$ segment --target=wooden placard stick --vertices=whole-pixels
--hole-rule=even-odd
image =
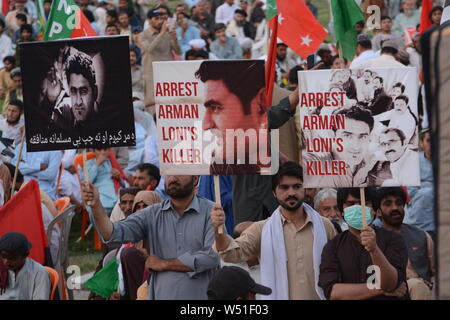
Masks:
[[[11,192],[8,200],[12,197],[14,193],[15,187],[16,182],[19,168],[19,166],[21,159],[24,141],[25,141],[25,130],[23,130],[21,140],[19,152],[18,157],[16,164],[15,169],[13,180],[11,188]]]
[[[221,199],[220,184],[219,175],[214,175],[214,185],[216,204],[222,205],[221,204]],[[223,234],[224,230],[223,225],[221,225],[220,227],[219,225],[218,232],[219,234]]]
[[[366,212],[366,208],[364,187],[360,187],[360,196],[362,211],[362,222],[363,228],[367,226]]]
[[[85,148],[83,151],[83,168],[84,178],[84,182],[86,185],[87,187],[89,184],[89,177],[87,165],[87,152]],[[90,206],[92,205],[92,204],[89,200],[86,204]]]

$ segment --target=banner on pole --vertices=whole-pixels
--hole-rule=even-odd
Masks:
[[[269,137],[267,114],[268,109],[265,98],[264,61],[249,60],[227,61],[154,62],[154,79],[160,165],[161,174],[196,174],[200,175],[219,174],[271,174],[271,154],[268,141]]]
[[[102,148],[135,145],[135,133],[129,62],[128,37],[119,36],[115,37],[102,37],[55,41],[26,43],[21,45],[22,65],[27,151],[40,151],[89,148]]]
[[[418,147],[418,117],[417,106],[419,86],[416,68],[399,68],[356,69],[352,70],[347,69],[299,72],[300,106],[300,121],[303,134],[302,151],[302,162],[304,173],[304,184],[305,188],[340,187],[419,186],[420,182]]]

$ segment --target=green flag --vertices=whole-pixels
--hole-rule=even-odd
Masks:
[[[42,40],[42,39],[44,35],[46,24],[46,19],[43,6],[44,0],[37,0],[36,3],[36,5],[38,13],[38,20],[39,28],[37,40]]]
[[[276,2],[276,0],[267,0],[266,7],[266,20],[268,21],[278,14],[278,10]]]
[[[116,258],[114,258],[109,262],[99,271],[92,277],[84,283],[84,287],[88,288],[91,291],[107,299],[117,290],[119,282],[118,273],[118,264]]]
[[[357,43],[357,32],[355,28],[356,23],[362,20],[364,21],[364,14],[355,2],[354,0],[332,0],[331,4],[334,24],[334,30],[336,39],[338,43],[338,49],[341,50],[344,57],[349,60],[353,59],[355,55]]]
[[[85,16],[81,11],[79,7],[75,4],[74,0],[53,0],[51,11],[48,18],[47,25],[43,39],[44,41],[91,36],[96,36],[96,33]]]

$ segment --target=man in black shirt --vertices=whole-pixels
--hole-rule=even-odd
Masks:
[[[201,37],[209,44],[214,38],[214,30],[215,20],[213,16],[206,11],[206,6],[205,2],[201,1],[196,4],[195,10],[195,14],[193,14],[192,19],[197,25],[200,30]]]
[[[368,226],[362,227],[362,214],[361,207],[357,204],[360,202],[359,189],[339,189],[337,201],[339,209],[344,212],[344,218],[349,226],[349,230],[345,231],[329,241],[323,249],[320,270],[319,285],[323,290],[327,299],[336,300],[365,300],[370,299],[379,300],[404,298],[407,293],[406,278],[407,252],[405,244],[400,234],[381,228],[371,227],[370,223],[373,219],[373,215],[369,215],[367,220]],[[375,203],[375,198],[369,194],[369,190],[365,190],[367,202]]]

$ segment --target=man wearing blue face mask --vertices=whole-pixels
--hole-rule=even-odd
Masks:
[[[400,299],[408,298],[406,280],[407,250],[403,239],[400,234],[385,229],[370,226],[373,216],[372,204],[376,204],[376,192],[370,188],[365,188],[366,210],[366,219],[368,226],[363,227],[362,218],[362,212],[359,188],[344,188],[338,190],[337,201],[339,210],[344,213],[344,219],[350,228],[338,235],[327,243],[322,251],[319,281],[319,285],[323,290],[327,299],[336,300],[377,300]]]

